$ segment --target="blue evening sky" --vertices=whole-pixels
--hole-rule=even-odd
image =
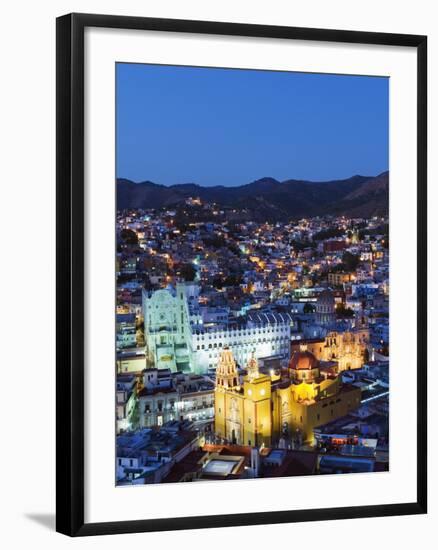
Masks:
[[[329,75],[285,72],[184,67],[118,63],[116,67],[117,101],[117,176],[139,181],[147,180],[166,185],[191,182],[206,186],[217,185],[241,185],[266,176],[278,179],[305,179],[317,181],[344,178],[357,174],[373,176],[388,169],[388,135],[389,79],[377,77]]]

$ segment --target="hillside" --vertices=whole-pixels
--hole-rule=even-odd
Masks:
[[[256,219],[279,220],[320,215],[345,215],[351,217],[370,217],[376,215],[384,215],[388,213],[389,181],[389,173],[385,172],[377,176],[369,177],[357,175],[347,179],[322,182],[314,182],[299,180],[286,180],[282,182],[266,177],[244,185],[233,187],[218,186],[204,187],[191,183],[169,186],[164,186],[148,181],[137,183],[124,179],[117,180],[117,209],[135,208],[154,209],[181,204],[189,197],[200,197],[202,201],[246,211],[247,215]]]

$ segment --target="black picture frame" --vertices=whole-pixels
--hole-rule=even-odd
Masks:
[[[57,99],[56,103],[57,131],[56,169],[57,187],[57,356],[56,457],[57,465],[56,530],[70,536],[78,536],[235,526],[416,514],[424,514],[427,510],[427,431],[426,390],[427,386],[426,327],[427,274],[426,241],[427,222],[426,197],[427,135],[427,40],[426,36],[214,22],[87,14],[74,13],[57,18]],[[86,27],[98,27],[286,39],[400,46],[416,48],[418,62],[417,81],[417,135],[418,251],[417,262],[418,290],[417,336],[418,340],[417,365],[417,497],[415,502],[395,504],[207,516],[152,519],[88,524],[84,522],[84,223],[84,31]]]

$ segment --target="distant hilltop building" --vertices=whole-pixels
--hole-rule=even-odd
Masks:
[[[229,348],[240,365],[245,365],[254,352],[256,358],[269,358],[288,359],[290,354],[291,327],[294,322],[290,314],[280,313],[249,313],[239,325],[228,325],[221,314],[216,321],[212,322],[212,312],[199,310],[199,286],[195,283],[177,283],[176,288],[170,287],[152,292],[143,291],[143,309],[148,367],[165,368],[176,371],[204,373],[216,367],[221,352],[225,347]]]
[[[185,203],[189,206],[202,206],[202,202],[200,197],[188,197],[185,201]]]
[[[360,406],[361,391],[358,387],[342,384],[341,375],[335,373],[331,370],[323,370],[315,356],[304,347],[292,354],[287,374],[280,377],[261,373],[258,368],[256,359],[252,355],[247,366],[247,375],[240,381],[236,364],[231,349],[224,349],[220,354],[216,372],[214,429],[216,436],[232,444],[255,446],[269,446],[298,438],[302,441],[313,442],[313,429],[317,426],[346,415]]]

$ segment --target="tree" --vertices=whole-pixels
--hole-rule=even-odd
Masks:
[[[387,342],[383,342],[383,343],[380,350],[379,350],[382,355],[387,356],[389,355],[389,346]]]
[[[336,313],[338,317],[352,318],[354,315],[354,311],[350,308],[346,308],[344,304],[339,304],[336,308]]]
[[[189,263],[185,263],[187,264],[182,264],[179,270],[181,276],[186,282],[190,282],[195,280],[196,274],[197,272],[193,265]]]
[[[136,245],[138,244],[138,240],[137,233],[133,231],[130,229],[123,229],[120,235],[125,244],[129,244]]]
[[[213,236],[207,236],[202,239],[205,246],[205,247],[209,248],[209,247],[217,249],[224,247],[226,244],[225,240],[223,236],[215,235],[211,235]]]
[[[220,290],[223,288],[224,284],[223,278],[221,276],[217,275],[216,274],[213,278],[212,283],[213,287]]]
[[[240,249],[235,243],[231,242],[227,245],[228,248],[234,255],[239,256],[241,255],[241,251]]]
[[[346,271],[355,271],[358,266],[360,260],[359,256],[353,254],[347,251],[345,251],[342,258],[342,262],[344,266]]]
[[[293,248],[295,252],[297,252],[302,251],[308,247],[309,247],[309,243],[291,239],[290,244]]]
[[[315,307],[311,304],[309,303],[305,303],[303,309],[303,313],[308,314],[312,313],[315,311]]]
[[[148,275],[147,274],[144,276],[143,285],[146,291],[147,290],[152,290],[153,288],[153,286]]]
[[[137,276],[135,273],[128,273],[126,274],[119,274],[117,277],[117,283],[120,284],[131,281],[136,280]]]
[[[329,229],[319,231],[319,232],[314,234],[313,236],[313,240],[316,241],[325,240],[331,238],[341,237],[344,233],[343,229],[335,228],[334,227]]]
[[[243,278],[241,274],[239,273],[232,273],[226,277],[224,282],[225,286],[238,286],[243,283]]]

